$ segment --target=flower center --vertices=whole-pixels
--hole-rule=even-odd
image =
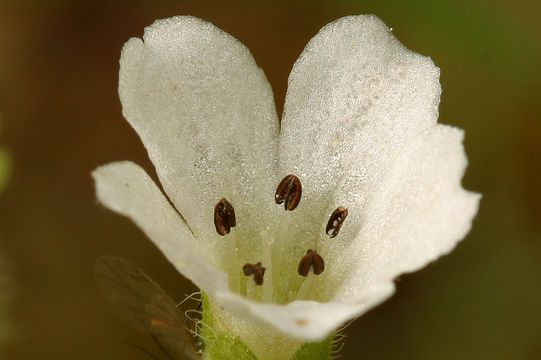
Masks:
[[[253,281],[243,281],[239,291],[242,295],[258,300],[262,300],[266,302],[273,302],[273,294],[274,290],[272,276],[273,272],[272,265],[274,239],[269,235],[268,231],[264,230],[259,233],[261,240],[261,252],[257,264],[245,263],[242,267],[242,274],[246,277],[251,277]],[[314,276],[321,275],[325,269],[325,261],[316,249],[308,249],[305,255],[298,261],[297,273],[304,278],[297,287],[296,299],[304,298],[314,280]],[[302,194],[302,186],[298,177],[290,173],[282,179],[277,188],[275,195],[275,204],[284,204],[285,211],[292,211],[296,209],[300,202]],[[228,235],[232,228],[236,226],[236,219],[234,207],[227,199],[221,198],[215,206],[214,211],[214,223],[217,233],[222,236]],[[329,238],[333,238],[337,236],[348,214],[348,210],[344,206],[339,206],[333,211],[328,220],[325,231]],[[274,260],[278,263],[284,263],[279,254]],[[232,276],[239,272],[234,269],[229,269]],[[315,247],[322,246],[316,242]],[[238,263],[237,269],[241,267]]]

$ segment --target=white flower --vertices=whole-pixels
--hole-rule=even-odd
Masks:
[[[376,16],[349,16],[328,24],[310,41],[292,69],[280,128],[270,85],[249,52],[240,42],[211,24],[193,17],[183,16],[160,20],[145,29],[144,39],[131,38],[122,49],[119,90],[124,115],[142,139],[172,205],[146,173],[133,162],[119,162],[103,166],[94,171],[98,198],[105,206],[132,219],[161,250],[170,262],[236,319],[230,329],[250,347],[264,335],[255,333],[251,326],[281,333],[300,341],[320,341],[342,324],[387,299],[394,291],[393,279],[402,273],[414,271],[450,251],[468,233],[480,196],[462,189],[461,181],[467,162],[462,145],[463,131],[437,123],[440,92],[439,70],[430,59],[406,49]],[[294,173],[302,184],[302,197],[295,211],[286,211],[274,202],[274,193],[283,176]],[[224,197],[234,206],[236,225],[227,236],[219,236],[214,225],[214,206]],[[296,268],[308,249],[315,249],[325,261],[325,271],[320,275],[300,276]],[[325,230],[330,215],[340,205],[349,210],[338,236],[330,239]],[[259,262],[266,268],[263,285],[258,286],[241,271],[244,264]]]

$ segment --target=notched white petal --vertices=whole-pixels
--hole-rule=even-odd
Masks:
[[[156,185],[140,166],[128,161],[113,163],[98,167],[92,174],[95,181],[97,198],[106,207],[133,220],[164,254],[169,261],[185,276],[201,288],[211,291],[217,288],[222,289],[227,283],[225,274],[211,266],[214,261],[214,252],[196,240],[187,225],[167,200]]]
[[[352,269],[343,285],[336,291],[340,299],[360,293],[365,285],[380,281],[390,281],[402,273],[418,270],[430,262],[451,251],[456,245],[470,230],[472,221],[477,212],[480,195],[464,190],[460,184],[467,164],[462,143],[463,131],[449,126],[437,125],[416,137],[396,160],[379,190],[368,206],[367,216],[363,228],[351,246],[345,253],[344,264]]]
[[[359,231],[365,214],[365,206],[377,189],[394,159],[413,137],[436,123],[441,90],[439,82],[439,70],[429,58],[418,54],[403,46],[380,19],[372,15],[361,15],[342,18],[325,26],[308,44],[294,66],[289,78],[280,143],[280,165],[282,172],[296,174],[302,179],[305,192],[306,221],[299,221],[299,225],[326,222],[329,214],[339,205],[349,209],[348,230],[352,235]]]
[[[248,49],[233,37],[205,21],[189,16],[178,16],[157,21],[145,29],[143,40],[135,38],[128,41],[123,48],[120,63],[119,92],[124,115],[140,136],[156,169],[162,185],[172,201],[202,242],[217,241],[218,236],[214,230],[212,212],[217,201],[225,197],[234,205],[237,217],[246,225],[262,216],[261,202],[274,191],[275,177],[276,140],[278,135],[278,125],[272,91],[263,72],[256,64]]]

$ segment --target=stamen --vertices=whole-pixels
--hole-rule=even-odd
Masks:
[[[273,283],[272,260],[272,246],[274,242],[274,237],[270,236],[267,230],[262,230],[260,233],[262,249],[261,254],[261,261],[265,263],[267,270],[265,280],[263,287],[263,301],[270,303],[273,301]]]
[[[278,204],[285,202],[284,207],[286,211],[291,211],[295,209],[299,203],[301,198],[302,192],[302,187],[299,178],[294,175],[290,174],[283,178],[283,179],[278,186],[275,196],[275,203]]]
[[[253,275],[253,279],[256,285],[262,285],[263,283],[263,279],[266,268],[262,266],[261,262],[257,262],[259,263],[253,264],[248,263],[243,266],[243,272],[245,276],[248,276]]]
[[[216,205],[214,211],[214,222],[216,230],[218,234],[223,236],[229,233],[231,228],[236,226],[236,221],[234,209],[232,205],[223,197]]]
[[[311,267],[315,275],[319,275],[323,272],[325,267],[323,258],[318,254],[316,250],[309,249],[306,254],[301,260],[298,267],[298,271],[299,275],[307,277]]]
[[[347,208],[340,206],[334,210],[329,219],[326,228],[326,233],[330,238],[334,238],[338,233],[340,229],[348,214]]]

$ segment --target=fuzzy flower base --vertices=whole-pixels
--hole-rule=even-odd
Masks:
[[[280,128],[271,88],[246,46],[208,22],[187,15],[160,20],[145,29],[144,39],[132,38],[123,47],[120,63],[119,92],[124,115],[142,139],[168,199],[142,168],[131,162],[112,163],[94,170],[98,200],[108,208],[133,219],[179,271],[206,293],[204,334],[206,359],[245,358],[274,359],[329,358],[331,336],[340,325],[364,313],[394,294],[394,278],[403,273],[414,271],[452,250],[470,229],[480,196],[462,189],[461,180],[467,164],[462,144],[463,130],[437,124],[440,97],[439,70],[430,59],[404,48],[382,21],[373,15],[348,16],[325,26],[308,44],[291,70]]]
[[[335,349],[334,332],[321,342],[306,343],[287,336],[273,328],[263,324],[255,324],[238,317],[233,316],[216,304],[203,293],[202,302],[203,315],[200,327],[202,337],[204,341],[204,359],[228,360],[243,359],[249,360],[262,359],[321,360],[330,359],[332,354]],[[245,334],[243,340],[233,334]]]

